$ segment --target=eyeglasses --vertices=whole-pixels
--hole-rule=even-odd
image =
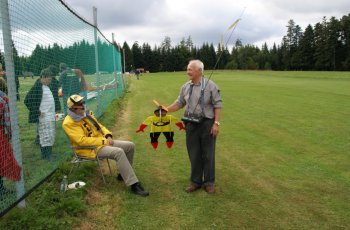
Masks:
[[[84,110],[86,108],[82,107],[74,107],[76,108],[71,108],[76,111],[77,110]]]

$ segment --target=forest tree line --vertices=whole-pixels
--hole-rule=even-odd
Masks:
[[[182,39],[179,44],[173,46],[170,37],[166,37],[160,45],[152,47],[147,43],[140,45],[137,41],[130,47],[125,41],[122,47],[114,44],[121,54],[122,66],[125,66],[125,71],[132,71],[137,68],[143,68],[147,71],[153,72],[174,71],[184,71],[189,60],[194,59],[201,59],[205,64],[205,69],[213,69],[220,56],[216,69],[265,70],[285,70],[350,71],[350,14],[338,19],[332,16],[329,20],[325,17],[313,26],[309,24],[304,30],[292,20],[288,21],[286,34],[280,44],[274,44],[270,48],[266,43],[259,47],[249,44],[244,46],[241,40],[236,40],[230,50],[218,44],[214,47],[213,43],[205,43],[198,47],[194,45],[191,36]],[[72,67],[81,69],[85,74],[95,74],[95,66],[94,53],[95,45],[83,40],[69,46],[63,47],[57,44],[48,47],[37,45],[30,56],[19,56],[15,46],[14,50],[15,72],[19,74],[25,71],[30,71],[37,75],[50,64],[58,65],[62,61]],[[99,56],[100,71],[113,72],[113,68],[110,44],[102,43],[98,45],[100,51]],[[4,65],[3,53],[0,53],[0,62]]]
[[[172,46],[170,37],[166,37],[160,46],[151,48],[149,44],[145,43],[140,46],[136,41],[131,48],[124,41],[123,48],[125,55],[125,62],[126,70],[129,71],[134,67],[138,68],[141,67],[152,72],[169,71],[178,71],[185,70],[189,59],[201,59],[205,64],[205,69],[213,69],[219,57],[221,57],[216,67],[217,69],[266,70],[298,70],[337,71],[350,71],[350,14],[343,17],[339,20],[332,16],[328,21],[325,16],[321,22],[317,23],[313,26],[309,24],[304,31],[293,20],[289,20],[287,26],[287,33],[283,38],[280,45],[275,44],[270,48],[266,43],[260,47],[252,45],[243,45],[241,40],[237,40],[231,50],[226,47],[221,47],[219,43],[215,48],[213,44],[204,43],[201,47],[194,46],[190,36],[186,39],[182,39],[178,45]]]

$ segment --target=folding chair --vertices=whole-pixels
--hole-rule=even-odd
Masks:
[[[104,183],[106,183],[100,164],[100,160],[97,154],[95,146],[71,146],[74,154],[74,157],[72,161],[71,160],[72,166],[72,167],[69,173],[70,174],[76,166],[79,167],[80,165],[80,163],[89,162],[96,162],[97,166],[98,165],[100,173]],[[94,158],[90,158],[77,155],[76,150],[79,149],[91,149],[95,151],[96,155],[96,157]],[[106,158],[109,169],[110,174],[112,177],[112,173],[108,158]]]

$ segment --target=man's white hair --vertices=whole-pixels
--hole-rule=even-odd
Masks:
[[[203,62],[197,59],[196,60],[192,60],[188,63],[190,64],[194,64],[195,67],[200,70],[203,75],[204,70],[204,66]]]

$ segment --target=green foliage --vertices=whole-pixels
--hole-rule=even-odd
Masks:
[[[241,40],[237,39],[234,43],[231,53],[227,51],[227,47],[221,47],[218,43],[217,50],[215,50],[213,44],[204,43],[197,47],[193,45],[190,36],[186,42],[183,38],[178,45],[172,46],[170,37],[166,37],[160,47],[155,46],[151,51],[149,43],[144,43],[142,46],[137,43],[132,44],[134,50],[130,51],[129,47],[125,41],[124,46],[127,71],[130,71],[129,67],[135,64],[135,67],[143,67],[151,72],[172,71],[183,71],[189,59],[201,59],[205,64],[207,69],[212,69],[220,56],[221,58],[216,69],[235,69],[231,62],[234,60],[237,64],[237,69],[248,70],[258,69],[263,70],[271,69],[274,70],[327,70],[346,71],[350,70],[349,62],[350,52],[349,24],[350,19],[350,15],[346,15],[339,19],[332,17],[328,20],[324,17],[322,22],[314,25],[308,25],[303,33],[302,28],[292,19],[287,22],[287,33],[283,38],[280,44],[274,44],[273,47],[267,47],[266,43],[260,48],[250,44],[243,45]]]
[[[226,64],[225,69],[233,70],[238,69],[238,66],[235,60],[234,60],[230,61],[230,62]]]

